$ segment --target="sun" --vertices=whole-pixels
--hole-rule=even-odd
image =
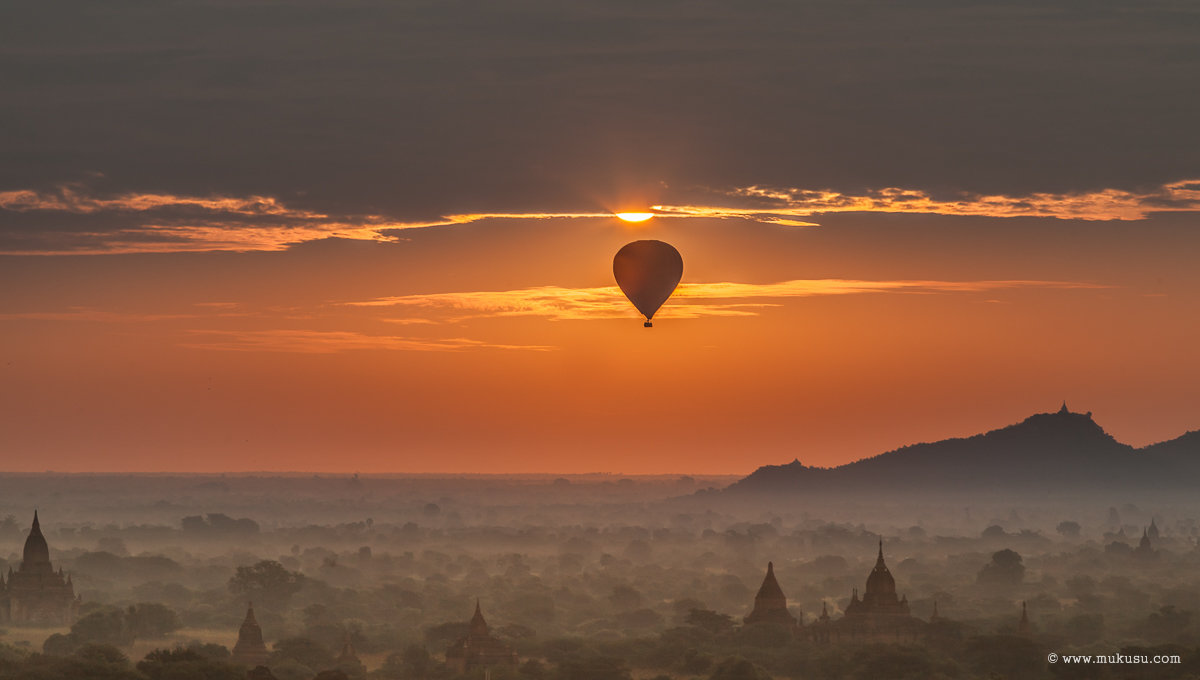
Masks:
[[[643,222],[653,217],[655,213],[643,212],[623,212],[619,213],[616,213],[616,217],[627,222]]]

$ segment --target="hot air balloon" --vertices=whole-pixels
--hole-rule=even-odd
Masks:
[[[630,243],[621,248],[614,257],[613,270],[616,281],[625,295],[646,319],[643,327],[652,327],[651,318],[674,291],[682,277],[683,263],[680,254],[673,246],[658,240],[638,240]]]

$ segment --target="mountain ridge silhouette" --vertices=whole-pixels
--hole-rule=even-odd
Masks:
[[[1093,420],[1091,414],[1070,412],[1065,403],[1057,412],[1032,414],[1021,422],[971,436],[909,445],[831,468],[808,467],[797,459],[788,464],[763,466],[723,490],[728,495],[790,493],[799,491],[888,489],[897,491],[931,489],[1007,491],[1139,487],[1200,488],[1200,430],[1138,449],[1115,439]]]

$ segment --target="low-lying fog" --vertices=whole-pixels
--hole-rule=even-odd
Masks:
[[[460,673],[443,663],[445,650],[465,633],[477,599],[492,635],[518,653],[519,665],[489,671],[530,680],[649,677],[870,678],[878,666],[893,669],[884,677],[1047,678],[1067,672],[1045,661],[1048,652],[1106,654],[1143,647],[1178,650],[1182,664],[1154,669],[1124,666],[1116,677],[1184,677],[1196,664],[1200,633],[1200,553],[1197,549],[1199,502],[1146,498],[1034,498],[1017,502],[967,497],[758,499],[751,508],[699,490],[726,486],[734,478],[578,476],[475,477],[7,476],[0,481],[0,573],[17,570],[36,507],[55,571],[62,567],[82,601],[74,626],[4,623],[0,677],[42,677],[58,658],[103,665],[118,677],[226,677],[161,674],[163,664],[140,662],[151,650],[190,647],[218,661],[233,647],[250,600],[272,656],[268,665],[279,680],[307,679],[334,668],[348,638],[363,666],[340,670],[349,677],[452,678]],[[944,633],[920,640],[822,643],[807,635],[824,609],[836,621],[876,564],[880,538],[887,566],[915,618],[928,622],[936,602]],[[769,562],[801,629],[790,635],[744,625]],[[99,657],[95,644],[114,646],[126,660]],[[1151,522],[1159,536],[1137,549]],[[1030,628],[1019,626],[1024,601]]]

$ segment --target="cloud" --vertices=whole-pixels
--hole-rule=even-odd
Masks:
[[[550,351],[556,348],[549,346],[499,344],[463,338],[431,339],[391,336],[380,336],[344,331],[282,330],[238,331],[194,330],[189,333],[196,339],[182,344],[186,348],[210,350],[252,352],[274,352],[316,354],[328,354],[358,350],[457,352],[471,350],[505,350]]]
[[[39,215],[44,228],[45,215],[70,216],[73,228],[8,229],[11,245],[0,248],[0,254],[17,255],[107,254],[224,251],[279,251],[300,243],[332,238],[384,242],[404,240],[400,233],[406,230],[457,225],[492,219],[546,220],[550,219],[612,218],[611,213],[583,212],[546,213],[535,212],[451,214],[434,220],[402,221],[379,215],[334,215],[293,207],[271,196],[197,196],[156,193],[130,193],[108,197],[93,195],[84,184],[61,185],[50,191],[19,190],[0,192],[0,210],[19,215]],[[89,216],[95,223],[79,225],[77,216]]]
[[[796,280],[765,284],[723,282],[682,284],[655,318],[697,318],[707,316],[749,316],[757,314],[756,308],[779,306],[774,300],[803,297],[876,293],[938,294],[943,293],[971,293],[1020,288],[1067,289],[1103,289],[1109,286],[1085,282],[1012,280],[1008,281],[871,281],[836,279]],[[639,316],[617,287],[573,288],[546,286],[516,290],[425,294],[388,297],[345,303],[356,307],[400,307],[433,311],[452,322],[471,318],[533,316],[557,320],[585,320],[635,317]]]
[[[78,307],[73,307],[62,311],[46,312],[18,312],[0,313],[0,321],[69,321],[111,323],[132,323],[153,322],[186,319],[194,319],[200,316],[196,314],[160,314],[117,312],[113,311]],[[222,313],[217,316],[239,316],[234,313]]]
[[[450,214],[434,220],[404,221],[383,215],[334,215],[293,207],[270,196],[194,196],[153,193],[130,193],[112,197],[91,195],[83,185],[65,185],[47,193],[28,190],[0,192],[0,214],[87,216],[100,222],[63,229],[8,227],[0,231],[11,243],[0,247],[0,254],[19,255],[151,253],[214,251],[279,251],[301,243],[331,238],[381,242],[404,240],[403,231],[468,224],[488,220],[559,220],[616,219],[608,212],[483,212]],[[818,226],[804,217],[842,212],[910,213],[1001,218],[1034,217],[1080,220],[1141,220],[1155,212],[1200,210],[1200,180],[1180,180],[1143,192],[1112,189],[1080,193],[1038,193],[1020,196],[965,194],[947,200],[916,189],[887,188],[856,194],[835,191],[751,186],[709,193],[729,205],[665,204],[653,206],[659,218],[733,218],[798,227]]]
[[[243,215],[264,215],[308,219],[321,219],[328,216],[320,213],[286,207],[273,197],[255,195],[242,197],[230,196],[212,196],[204,197],[155,193],[126,193],[107,198],[88,195],[81,185],[63,184],[50,191],[21,190],[0,192],[0,209],[21,212],[39,210],[88,214],[106,211],[143,212],[173,208],[193,208],[207,211]]]
[[[4,136],[0,137],[0,190],[42,186],[95,169],[117,190],[210,191],[222,196],[305,196],[337,215],[369,204],[371,212],[427,217],[478,209],[504,212],[577,205],[581,196],[605,198],[662,180],[676,186],[882,186],[957,187],[1005,194],[1154,183],[1193,174],[1200,165],[1200,131],[1194,123],[1200,93],[1179,85],[1196,80],[1194,9],[1186,2],[1139,3],[1136,14],[1115,2],[1069,3],[759,3],[751,13],[732,3],[565,3],[555,0],[473,4],[469,13],[453,2],[190,2],[187,15],[158,11],[153,3],[118,3],[98,13],[93,2],[68,1],[18,4],[0,56],[5,74]]]
[[[1037,193],[1015,196],[964,193],[954,199],[938,199],[921,190],[889,187],[860,194],[843,193],[838,191],[749,186],[716,193],[741,203],[734,206],[658,205],[653,208],[668,216],[737,218],[799,226],[815,226],[793,218],[830,213],[852,212],[914,213],[960,216],[976,216],[1002,218],[1021,217],[1041,217],[1090,221],[1111,220],[1141,220],[1156,212],[1200,210],[1200,178],[1168,183],[1149,191],[1131,191],[1115,189],[1072,193]]]

